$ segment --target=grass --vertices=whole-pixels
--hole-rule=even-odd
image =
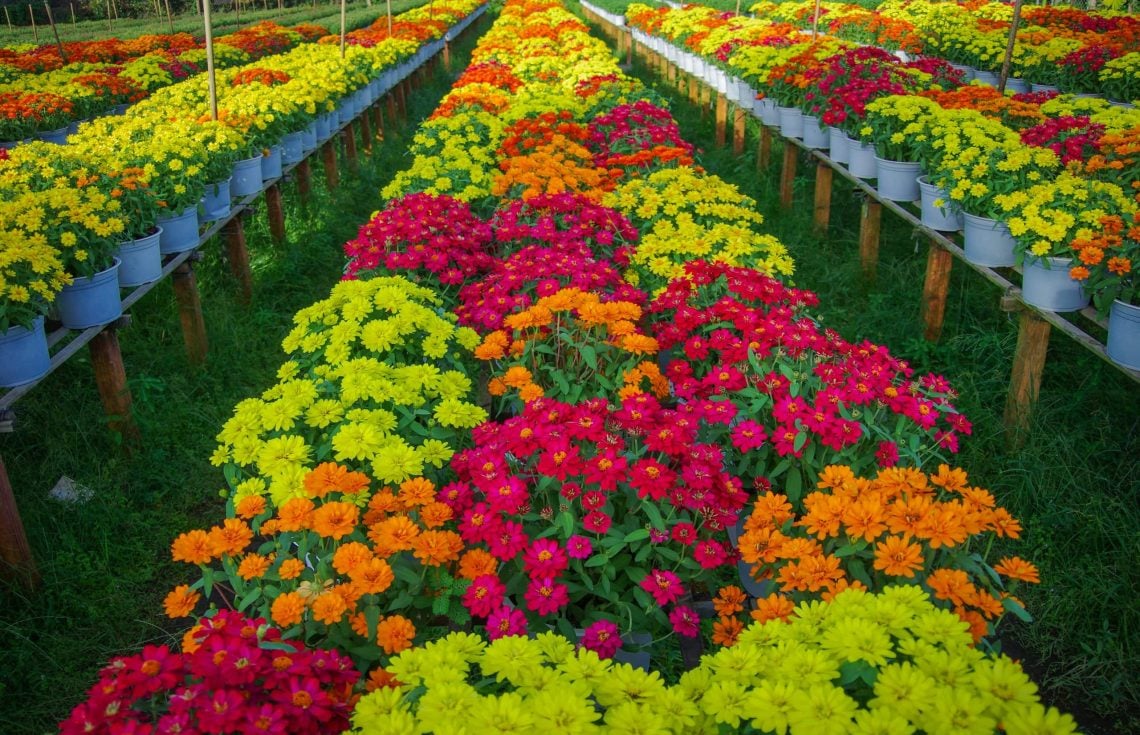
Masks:
[[[324,26],[331,31],[339,30],[339,3],[311,6],[307,4],[279,9],[274,7],[238,13],[213,9],[211,19],[215,38],[235,31],[261,21],[272,21],[288,26],[304,23],[313,23]],[[105,19],[79,21],[72,25],[69,13],[61,13],[57,8],[54,12],[60,38],[63,42],[84,41],[114,37],[126,39],[148,34],[167,34],[171,32],[166,17],[130,18],[114,19],[109,27]],[[40,44],[53,44],[55,38],[41,8],[36,7],[37,29],[34,34],[31,25],[0,27],[0,46],[36,43],[36,33]],[[363,27],[387,12],[385,5],[376,3],[368,7],[363,0],[350,0],[345,25],[350,30]],[[196,13],[182,13],[172,17],[174,33],[189,33],[199,38],[204,37],[203,17]],[[427,0],[418,0],[412,3],[404,2],[398,10],[393,2],[393,14],[423,3]]]
[[[784,211],[777,198],[781,144],[774,144],[771,170],[758,172],[755,151],[759,128],[750,116],[745,154],[714,146],[714,118],[671,90],[652,72],[636,61],[633,73],[668,98],[685,138],[705,149],[699,159],[708,170],[727,179],[758,200],[769,231],[787,244],[797,263],[796,283],[820,294],[822,319],[850,340],[870,339],[911,361],[917,370],[945,374],[961,395],[956,405],[974,422],[974,435],[964,442],[959,461],[976,483],[987,488],[1025,525],[1025,534],[1008,549],[1040,564],[1043,583],[1025,596],[1035,624],[1003,623],[1002,638],[1021,657],[1050,702],[1076,712],[1083,729],[1096,733],[1140,732],[1140,681],[1133,675],[1140,664],[1140,528],[1140,387],[1062,334],[1054,334],[1030,433],[1022,449],[1009,452],[1002,414],[1017,335],[1017,318],[998,309],[1000,293],[961,264],[954,266],[942,339],[935,344],[923,340],[920,313],[927,246],[898,219],[884,213],[877,283],[867,285],[862,278],[857,243],[860,202],[850,184],[835,177],[830,232],[822,238],[811,233],[814,168],[802,160],[795,184],[795,207]]]
[[[170,561],[169,543],[179,532],[216,523],[222,506],[217,492],[225,484],[219,470],[208,463],[216,434],[238,401],[259,394],[275,382],[275,372],[284,358],[279,346],[296,311],[326,296],[342,273],[344,245],[379,206],[378,192],[394,171],[402,170],[415,121],[392,131],[371,160],[363,153],[360,174],[351,176],[342,164],[340,188],[331,193],[316,183],[313,204],[302,208],[293,192],[286,190],[287,243],[275,245],[269,237],[263,207],[246,226],[254,276],[253,306],[242,307],[218,241],[207,245],[197,271],[210,344],[209,362],[200,370],[190,367],[184,357],[178,312],[168,280],[133,308],[133,325],[119,337],[144,441],[138,452],[126,454],[105,426],[86,351],[67,363],[17,405],[18,432],[0,435],[0,447],[44,582],[35,593],[0,584],[0,730],[4,735],[36,735],[53,731],[94,681],[99,667],[111,657],[138,649],[144,644],[173,641],[182,631],[162,615],[162,598],[175,584],[189,580],[190,570]],[[409,120],[418,121],[432,111],[453,78],[440,71],[411,97]],[[48,498],[48,492],[64,475],[95,491],[94,499],[84,504],[63,504]],[[462,69],[476,33],[453,46],[453,69]],[[314,182],[324,181],[319,165],[314,171]]]

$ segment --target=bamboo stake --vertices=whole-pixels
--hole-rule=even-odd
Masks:
[[[169,29],[171,34],[174,34],[174,28],[173,24],[171,8],[169,0],[164,0],[166,13]]]
[[[346,22],[346,0],[340,0],[340,55],[341,59],[345,59],[345,44]]]
[[[203,14],[207,59],[208,86],[211,114],[211,119],[216,121],[218,117],[216,82],[214,59],[211,13],[211,0],[203,0]]]
[[[390,38],[392,34],[392,19],[391,0],[386,0],[387,10],[388,32]]]
[[[1015,42],[1021,14],[1022,0],[1014,0],[1013,10],[1010,28],[1007,43],[997,87],[999,91],[1004,94],[1006,83],[1010,72],[1012,56],[1014,50]]]
[[[44,5],[47,16],[56,41],[62,63],[67,64],[67,58],[61,41],[58,32],[48,1],[44,0]]]
[[[108,27],[109,30],[112,30],[112,17],[110,0],[106,0],[106,7]]]
[[[9,30],[12,31],[12,23],[10,18],[10,14],[7,6],[4,6],[4,11],[7,24]]]
[[[820,0],[815,0],[813,16],[812,36],[814,42],[818,35],[818,26],[821,9],[821,4]]]
[[[76,18],[75,14],[74,3],[69,2],[70,10],[71,21],[73,25],[76,25]]]
[[[33,7],[30,3],[28,6],[28,10],[31,21],[32,30],[33,30],[34,41],[38,44],[39,42],[38,32],[35,20]]]

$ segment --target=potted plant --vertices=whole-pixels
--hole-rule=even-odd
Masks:
[[[1070,268],[1070,276],[1079,281],[1102,317],[1108,316],[1108,334],[1106,349],[1108,356],[1116,362],[1133,370],[1140,370],[1140,282],[1136,270],[1140,261],[1140,213],[1131,216],[1105,215],[1099,222],[1100,227],[1089,231],[1088,237],[1075,239],[1069,244],[1076,252],[1079,263]]]

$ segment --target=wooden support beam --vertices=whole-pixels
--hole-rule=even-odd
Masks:
[[[125,446],[130,447],[137,446],[141,441],[141,435],[134,421],[132,409],[133,400],[127,380],[116,328],[108,325],[88,344],[97,386],[103,404],[105,413],[109,419],[109,427],[121,435]]]
[[[698,79],[694,76],[689,76],[689,85],[688,94],[690,102],[694,106],[699,104],[700,86]]]
[[[671,86],[676,87],[677,83],[677,68],[675,64],[671,62],[667,62],[665,67],[666,77],[667,80]]]
[[[877,269],[882,206],[880,202],[868,198],[863,202],[860,221],[859,246],[860,256],[864,278],[869,282],[874,282],[877,274]]]
[[[446,40],[443,49],[443,64],[445,71],[450,72],[451,70],[451,55],[450,42]]]
[[[779,193],[781,206],[786,209],[792,206],[794,198],[794,186],[798,157],[798,148],[790,142],[784,142],[784,148]]]
[[[339,177],[337,165],[337,153],[334,139],[331,139],[322,146],[322,156],[324,164],[326,182],[327,188],[331,191],[337,188],[339,181]]]
[[[297,185],[298,193],[302,203],[306,204],[311,200],[312,190],[312,182],[311,165],[307,156],[294,168],[293,173]]]
[[[265,189],[265,198],[267,206],[267,218],[271,236],[275,242],[280,243],[284,242],[286,237],[285,221],[280,184],[279,182]]]
[[[1011,379],[1004,414],[1004,423],[1008,433],[1008,444],[1011,449],[1019,448],[1024,442],[1029,430],[1033,407],[1038,396],[1045,364],[1051,325],[1031,310],[1025,309],[1020,316],[1018,338],[1012,368]]]
[[[770,128],[762,124],[758,141],[757,162],[757,171],[767,170],[771,164],[771,147],[773,134]]]
[[[20,517],[13,490],[2,459],[0,457],[0,565],[0,578],[11,581],[17,582],[30,589],[36,588],[40,582],[40,576]]]
[[[746,114],[742,107],[737,106],[734,111],[733,132],[733,152],[737,155],[743,154],[745,143],[746,121]]]
[[[629,29],[627,37],[626,58],[626,64],[632,69],[635,50],[632,29]]]
[[[345,151],[345,157],[348,168],[352,171],[358,170],[358,156],[356,138],[356,126],[355,122],[350,122],[344,129],[342,133]]]
[[[207,359],[208,343],[200,296],[196,281],[196,277],[191,262],[187,261],[178,266],[172,273],[172,284],[178,306],[185,348],[189,362],[195,366],[202,366]]]
[[[240,215],[231,219],[223,228],[227,256],[232,274],[238,282],[240,291],[240,299],[243,304],[249,305],[252,300],[252,276],[248,251],[244,231],[244,220]]]
[[[398,113],[397,110],[397,104],[394,89],[389,91],[386,97],[388,114],[388,120],[389,124],[394,124]]]
[[[366,109],[359,119],[359,124],[361,136],[361,144],[365,152],[369,154],[373,153],[373,137],[371,127],[371,109]]]
[[[924,336],[929,341],[936,342],[940,337],[943,324],[953,259],[952,254],[938,245],[935,241],[931,239],[923,291],[922,317],[925,325]]]
[[[716,115],[715,120],[716,124],[715,137],[715,142],[718,147],[722,147],[726,144],[727,130],[727,110],[728,104],[726,96],[718,93],[716,100]]]
[[[383,114],[381,105],[377,103],[372,107],[374,135],[376,139],[382,141],[384,138]]]
[[[830,165],[822,161],[818,161],[816,167],[813,224],[815,231],[819,234],[825,234],[829,226],[831,201],[834,171]]]
[[[710,86],[706,85],[701,85],[701,92],[699,104],[702,111],[702,117],[712,105],[712,101],[715,94]]]

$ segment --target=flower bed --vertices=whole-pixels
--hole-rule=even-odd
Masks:
[[[683,161],[688,151],[663,107],[617,69],[603,46],[555,2],[509,2],[463,76],[413,142],[413,165],[388,191],[385,207],[347,247],[353,278],[296,317],[277,385],[237,407],[213,459],[228,479],[225,519],[174,539],[174,558],[198,566],[201,577],[167,595],[169,615],[205,617],[188,636],[191,649],[219,617],[254,634],[273,623],[282,639],[348,654],[367,678],[351,719],[356,732],[447,731],[457,724],[474,729],[602,728],[614,732],[694,732],[750,724],[762,732],[964,726],[980,732],[1073,732],[1072,719],[1043,707],[1018,665],[974,648],[1007,609],[1022,613],[1003,580],[1033,581],[1032,565],[1011,558],[990,571],[984,557],[954,553],[972,535],[1016,532],[1016,524],[956,470],[935,467],[971,428],[955,411],[945,379],[918,376],[881,346],[847,343],[811,318],[814,296],[785,284],[791,264],[745,196]],[[609,660],[646,632],[656,657],[685,637],[721,647],[676,681]],[[757,537],[766,529],[787,537],[776,545],[780,568],[760,604],[735,587],[739,557],[767,553]],[[321,707],[331,724],[342,700],[318,683],[247,716],[265,730],[296,707]],[[157,723],[135,710],[107,709],[97,688],[64,731],[100,731],[107,719]],[[146,653],[110,668],[139,671],[158,700],[184,682],[177,675],[150,685],[167,653]],[[218,706],[178,719],[180,727],[215,715]],[[221,711],[245,711],[241,698],[219,702]],[[631,166],[627,147],[653,153]],[[675,249],[652,244],[675,231]],[[250,621],[217,611],[232,606]],[[228,672],[229,653],[214,662]]]

